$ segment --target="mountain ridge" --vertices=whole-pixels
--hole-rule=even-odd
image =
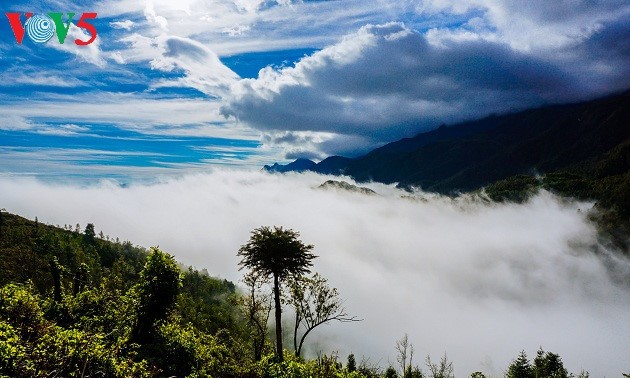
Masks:
[[[625,92],[593,100],[569,104],[550,105],[503,115],[493,115],[476,120],[463,122],[450,126],[443,125],[433,130],[386,144],[356,158],[332,156],[317,163],[306,159],[299,159],[287,165],[264,166],[270,172],[312,171],[324,174],[347,175],[359,182],[376,181],[388,184],[397,183],[404,187],[417,186],[429,191],[444,193],[475,190],[514,175],[551,172],[571,167],[599,157],[630,138],[630,90]]]

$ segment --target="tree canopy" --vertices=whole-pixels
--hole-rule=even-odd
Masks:
[[[310,268],[312,265],[312,260],[317,257],[311,253],[314,246],[305,244],[299,239],[300,233],[293,230],[275,226],[271,227],[263,226],[252,231],[249,241],[239,249],[238,256],[242,257],[240,263],[241,269],[248,268],[261,274],[267,276],[277,276],[279,280],[283,280],[289,275],[299,275],[310,272]]]

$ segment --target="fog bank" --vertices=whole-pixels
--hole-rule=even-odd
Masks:
[[[414,344],[418,363],[429,353],[435,361],[445,352],[454,363],[456,377],[462,377],[478,370],[498,377],[523,348],[531,358],[539,346],[559,354],[571,372],[588,369],[593,377],[618,375],[629,372],[630,318],[630,262],[618,257],[615,268],[626,285],[612,282],[602,261],[591,250],[596,247],[596,231],[584,215],[592,204],[562,201],[545,191],[525,204],[493,204],[470,197],[455,200],[416,192],[415,199],[392,187],[379,184],[369,185],[379,196],[316,188],[330,177],[311,174],[272,175],[260,172],[220,171],[167,179],[156,184],[121,187],[109,181],[86,187],[44,183],[31,178],[0,177],[0,208],[54,225],[95,223],[96,230],[146,247],[155,245],[175,255],[178,260],[235,282],[241,277],[236,252],[247,240],[251,230],[262,225],[280,225],[300,231],[302,241],[315,245],[315,269],[339,289],[349,313],[365,320],[359,323],[331,325],[319,328],[306,343],[338,352],[344,361],[350,351],[384,365],[395,363],[394,344],[406,331]]]

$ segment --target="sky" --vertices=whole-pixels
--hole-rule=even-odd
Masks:
[[[0,173],[15,176],[28,175],[54,181],[112,179],[125,183],[167,175],[206,171],[213,166],[258,167],[275,161],[284,162],[303,157],[317,160],[332,155],[357,156],[377,146],[433,128],[494,113],[503,113],[543,104],[584,100],[627,89],[630,77],[630,5],[624,0],[592,1],[427,0],[423,1],[344,0],[332,1],[258,0],[157,0],[59,1],[12,2],[2,6],[2,12],[77,13],[63,45],[54,37],[45,44],[34,43],[28,36],[18,45],[6,17],[0,17]],[[88,31],[75,26],[83,12],[96,12],[97,39],[89,46],[76,46],[74,38],[87,39]]]

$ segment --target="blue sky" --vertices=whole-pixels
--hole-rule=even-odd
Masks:
[[[534,1],[524,2],[479,0],[373,1],[214,0],[210,1],[128,0],[94,2],[61,0],[21,2],[3,5],[0,24],[0,175],[33,175],[54,180],[111,178],[122,181],[153,178],[158,175],[209,170],[213,166],[259,167],[267,163],[303,157],[318,159],[335,154],[355,156],[376,146],[448,123],[549,103],[587,99],[626,89],[630,76],[630,6],[623,1]],[[17,45],[4,12],[54,12],[76,12],[75,23],[83,12],[96,12],[97,41],[84,48],[71,42],[88,34],[73,24],[66,42],[61,46],[54,36],[47,44],[35,44],[26,36],[23,45]]]

